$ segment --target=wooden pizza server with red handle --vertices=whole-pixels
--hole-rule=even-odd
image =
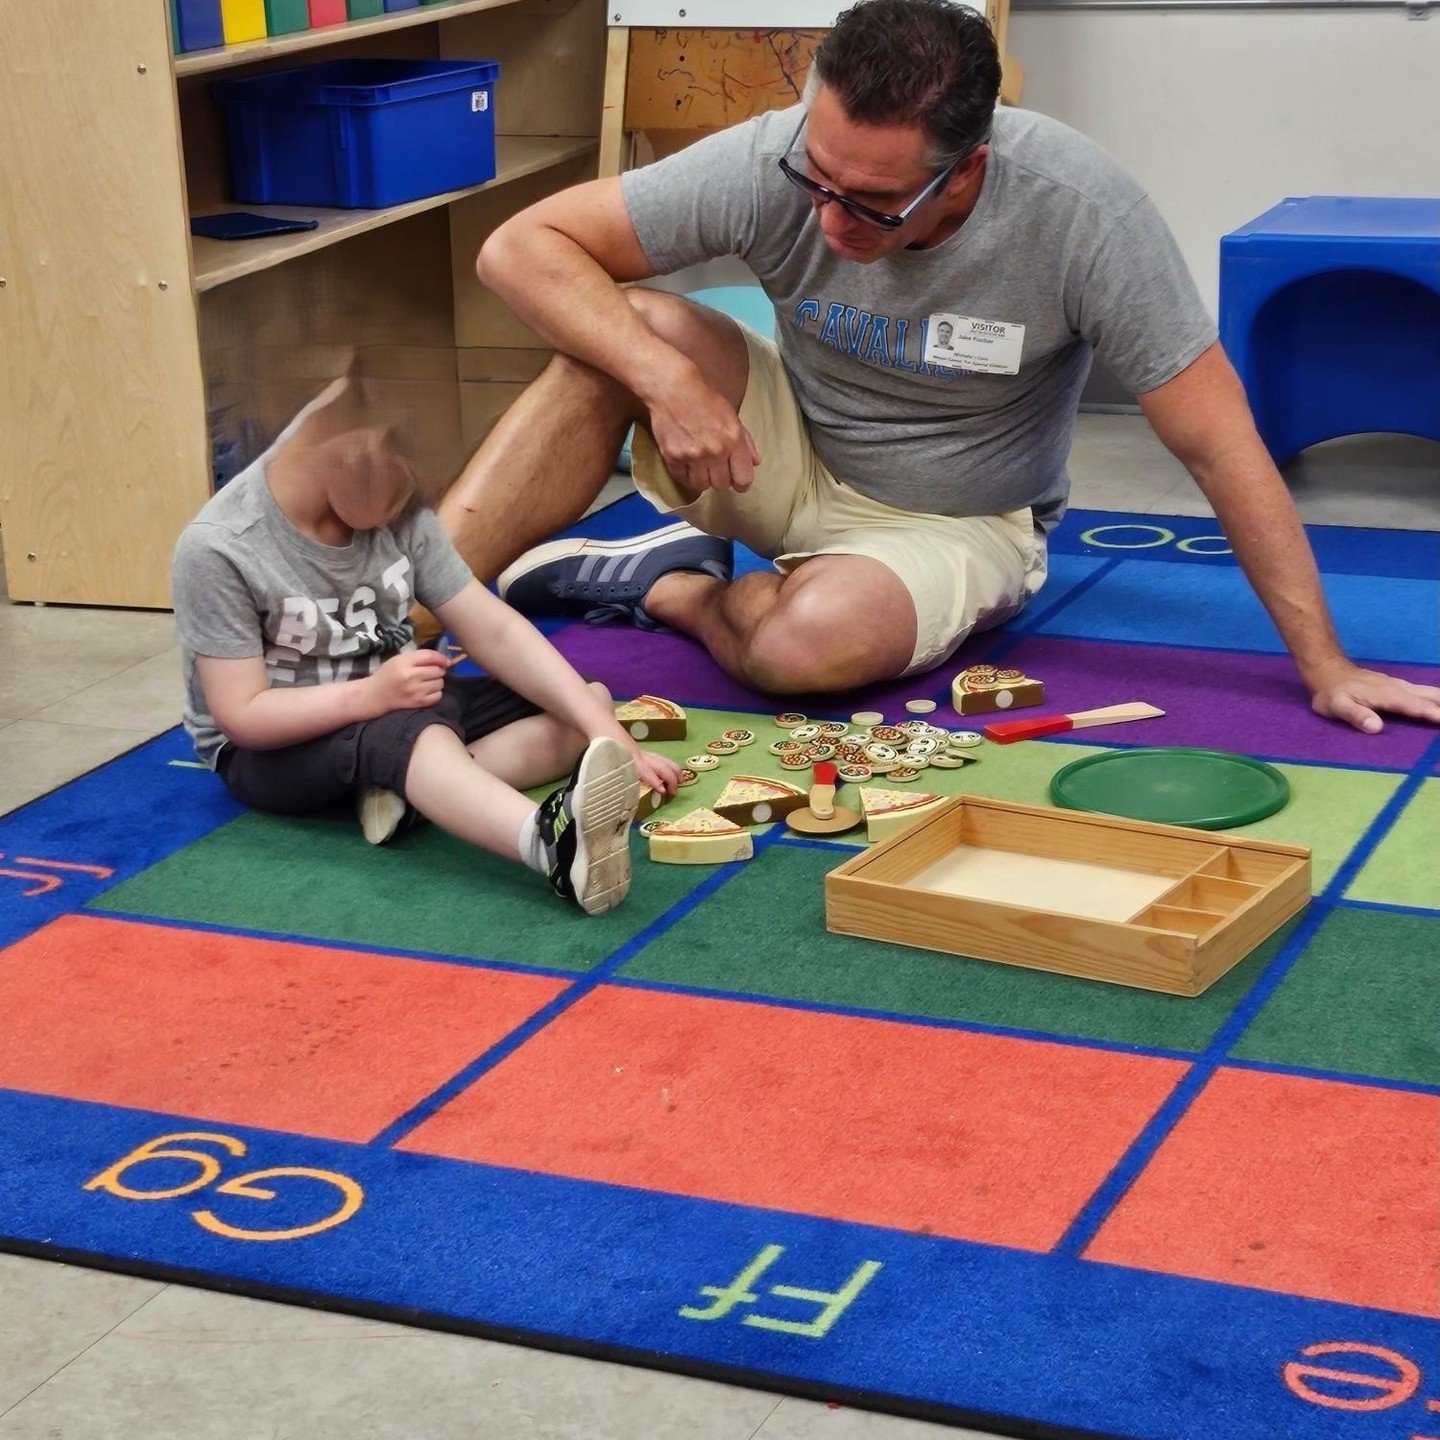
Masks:
[[[983,733],[987,738],[999,744],[1063,733],[1074,730],[1163,716],[1166,712],[1144,701],[1067,714],[1018,718],[984,725]]]

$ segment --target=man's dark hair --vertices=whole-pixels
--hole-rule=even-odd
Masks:
[[[956,162],[988,137],[1000,83],[1000,61],[994,37],[985,18],[970,7],[947,0],[861,0],[842,13],[814,53],[813,74],[834,92],[849,119],[866,124],[920,124],[930,141],[931,163],[937,168]]]

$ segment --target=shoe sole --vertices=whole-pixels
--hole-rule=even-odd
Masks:
[[[358,815],[364,839],[371,845],[381,845],[387,843],[397,832],[405,818],[407,805],[403,799],[393,792],[376,789],[365,793],[362,797],[358,809]]]
[[[638,805],[639,791],[638,773],[628,751],[619,742],[604,737],[591,743],[582,759],[573,797],[573,823],[576,828],[576,853],[569,872],[576,902],[587,915],[601,914],[619,905],[628,893],[631,877],[629,831]]]
[[[504,599],[513,585],[536,570],[557,560],[568,558],[584,551],[609,555],[638,553],[663,542],[666,537],[678,538],[693,531],[694,527],[685,522],[678,522],[642,535],[614,541],[594,540],[575,538],[549,542],[529,550],[499,576],[496,583],[500,597]]]

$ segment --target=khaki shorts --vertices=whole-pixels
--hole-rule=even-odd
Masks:
[[[917,641],[907,674],[933,667],[947,658],[972,632],[993,627],[1014,616],[1045,581],[1047,555],[1028,508],[999,515],[957,518],[895,510],[837,481],[814,452],[807,427],[774,344],[741,325],[749,351],[749,382],[739,414],[763,458],[747,493],[709,490],[693,500],[672,481],[648,432],[638,426],[631,446],[636,487],[662,512],[673,514],[710,534],[739,541],[788,574],[813,555],[854,553],[878,560],[898,576],[912,598],[917,618]]]

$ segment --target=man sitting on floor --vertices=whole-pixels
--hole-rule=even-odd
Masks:
[[[1440,691],[1355,667],[1336,640],[1306,537],[1172,236],[1142,189],[1090,140],[1039,114],[996,108],[1000,64],[991,32],[974,10],[943,0],[864,0],[843,14],[818,49],[805,104],[732,127],[654,165],[551,196],[500,226],[481,251],[479,274],[559,353],[500,422],[439,509],[469,565],[529,614],[571,610],[675,629],[696,638],[732,676],[769,693],[841,690],[937,666],[970,634],[1015,616],[1046,578],[1046,536],[1067,502],[1070,434],[1093,350],[1129,388],[1161,439],[1196,477],[1322,712],[1374,732],[1384,710],[1440,722]],[[778,311],[778,346],[692,301],[619,284],[733,254],[751,266]],[[627,542],[561,541],[520,553],[577,518],[599,491],[632,421],[636,485],[673,523]],[[775,561],[773,570],[732,579],[732,539]]]

